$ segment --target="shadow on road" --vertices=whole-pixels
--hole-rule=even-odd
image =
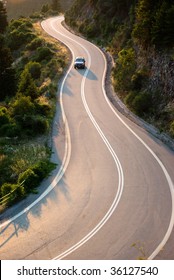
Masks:
[[[90,80],[98,80],[98,79],[94,72],[89,69],[88,68],[88,73],[86,78]],[[77,70],[79,74],[82,74],[80,75],[84,76],[84,74],[87,68],[83,70],[81,69]]]

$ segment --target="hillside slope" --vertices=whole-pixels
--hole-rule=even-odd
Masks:
[[[89,39],[94,41],[99,45],[106,48],[113,56],[115,64],[112,74],[113,82],[115,90],[119,96],[127,105],[134,112],[145,119],[154,124],[162,131],[168,132],[174,138],[174,41],[174,4],[172,0],[157,0],[153,1],[147,0],[109,0],[105,1],[99,0],[76,0],[74,4],[70,10],[66,12],[66,23],[78,31],[84,34]]]

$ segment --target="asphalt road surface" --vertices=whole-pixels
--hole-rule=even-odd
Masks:
[[[64,43],[70,50],[72,57],[72,62],[59,88],[59,95],[57,101],[58,110],[54,120],[53,135],[53,154],[52,159],[59,164],[51,177],[44,181],[37,196],[32,195],[27,199],[1,215],[0,254],[1,259],[121,259],[153,258],[166,259],[174,259],[174,252],[173,248],[174,236],[173,228],[174,220],[174,153],[157,139],[122,115],[111,105],[106,96],[104,85],[106,69],[106,60],[101,51],[91,43],[71,33],[62,26],[63,17],[53,17],[42,22],[42,26],[47,33]],[[83,56],[86,60],[86,70],[74,70],[73,63],[76,56]]]

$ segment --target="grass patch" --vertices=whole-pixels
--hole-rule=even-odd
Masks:
[[[2,171],[0,178],[0,205],[4,204],[7,206],[9,206],[25,197],[28,193],[33,192],[31,193],[37,192],[35,189],[41,182],[44,178],[46,178],[55,167],[55,164],[51,163],[49,159],[51,151],[45,144],[37,143],[36,141],[31,143],[21,143],[17,145],[1,145],[0,158],[0,167]]]

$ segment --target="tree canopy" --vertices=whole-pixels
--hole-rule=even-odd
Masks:
[[[8,25],[7,17],[7,13],[5,5],[3,1],[0,1],[0,33],[4,33]]]

